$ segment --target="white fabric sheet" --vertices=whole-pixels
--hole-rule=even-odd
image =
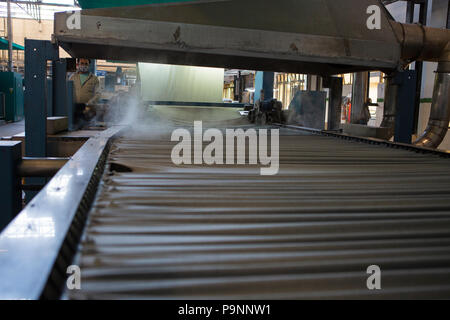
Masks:
[[[169,65],[163,64],[139,63],[138,65],[141,81],[141,93],[143,101],[169,101],[192,102],[222,102],[224,78],[224,69],[218,68],[213,68]]]

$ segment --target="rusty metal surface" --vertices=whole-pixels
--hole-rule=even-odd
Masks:
[[[82,289],[66,292],[71,299],[103,298],[122,299],[198,299],[377,298],[450,298],[450,166],[446,158],[354,142],[282,129],[280,140],[280,173],[274,176],[260,176],[256,166],[174,166],[170,158],[172,145],[168,137],[139,139],[128,137],[117,139],[111,148],[108,164],[117,163],[133,168],[133,172],[105,172],[100,190],[91,212],[76,262],[82,269]],[[381,290],[368,290],[366,268],[371,265],[380,265],[382,272]]]

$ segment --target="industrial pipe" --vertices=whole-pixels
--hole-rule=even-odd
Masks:
[[[51,177],[55,175],[67,162],[71,158],[28,158],[24,157],[21,162],[18,166],[18,175],[22,177]]]
[[[450,118],[450,68],[444,71],[441,63],[440,62],[436,75],[429,121],[427,127],[421,137],[414,142],[415,145],[423,147],[436,148],[440,145],[448,131]],[[442,71],[439,71],[440,67]]]
[[[394,22],[392,22],[393,28],[401,44],[401,58],[406,65],[413,61],[425,61],[440,62],[443,53],[450,39],[450,30],[423,26],[419,24],[409,24]]]
[[[393,28],[402,46],[401,51],[402,64],[406,65],[413,61],[434,61],[439,63],[433,92],[432,105],[428,126],[422,135],[414,144],[419,146],[433,148],[437,148],[447,134],[450,117],[450,107],[449,103],[450,87],[450,30],[444,29],[425,27],[418,24],[407,24],[392,22]],[[397,102],[398,86],[392,82],[392,76],[388,76],[386,83],[383,121],[381,127],[389,127],[389,135],[388,139],[390,139],[394,133]]]

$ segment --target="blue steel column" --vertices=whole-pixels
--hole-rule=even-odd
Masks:
[[[61,59],[53,62],[52,68],[53,72],[52,71],[53,81],[53,116],[68,116],[67,105],[67,83],[66,76],[67,64],[66,59]]]
[[[66,102],[68,121],[68,127],[69,131],[73,131],[77,129],[74,122],[75,120],[74,96],[73,89],[73,82],[74,81],[71,80],[67,81],[67,91]]]
[[[90,72],[95,75],[96,75],[97,67],[97,61],[95,59],[91,59],[89,67],[89,72]]]
[[[255,79],[255,88],[254,101],[257,101],[260,97],[260,91],[264,89],[264,99],[266,100],[270,100],[273,98],[274,78],[274,72],[256,72]]]
[[[47,117],[52,117],[54,116],[53,109],[53,79],[47,79],[46,87],[47,91],[47,106],[46,111],[47,109],[46,116]]]
[[[0,216],[0,231],[21,211],[22,205],[20,183],[20,177],[18,177],[16,169],[22,158],[21,147],[21,141],[0,141],[0,201],[1,205]]]
[[[48,94],[47,67],[47,60],[59,60],[58,46],[49,41],[25,39],[25,97],[24,101],[25,105],[25,152],[26,156],[37,157],[47,157],[47,136],[46,123],[48,110],[52,96]],[[43,178],[26,178],[26,184],[44,184],[47,180]],[[33,191],[26,191],[26,200],[27,203],[34,197],[37,192]]]
[[[25,150],[27,156],[42,157],[46,157],[46,123],[48,99],[52,97],[47,97],[47,60],[54,60],[58,59],[58,53],[57,46],[48,41],[26,39],[25,42],[25,131]]]
[[[414,70],[406,70],[408,71],[398,72],[393,81],[399,84],[399,88],[397,100],[397,114],[396,119],[394,141],[397,142],[406,143],[410,144],[414,128],[414,119],[415,97],[417,78],[417,72]]]

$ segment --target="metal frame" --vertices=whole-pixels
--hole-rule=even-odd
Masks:
[[[254,101],[257,101],[260,97],[260,91],[263,90],[264,92],[264,100],[269,100],[273,99],[274,80],[274,76],[275,76],[274,72],[256,72],[255,79],[255,86]]]
[[[68,161],[68,158],[32,158],[22,157],[22,141],[0,141],[0,203],[2,203],[2,210],[0,214],[0,232],[22,210],[22,190],[35,191],[41,190],[45,181],[42,177],[53,177],[59,169]],[[38,182],[44,181],[40,184],[32,185],[23,185],[21,181],[23,177],[40,177],[34,181]]]
[[[310,0],[286,1],[262,5],[257,0],[231,0],[215,2],[194,2],[180,5],[155,5],[121,8],[82,10],[80,16],[80,29],[68,27],[66,21],[72,13],[55,13],[54,37],[66,51],[77,57],[118,59],[132,61],[148,61],[165,63],[272,71],[319,74],[336,74],[366,70],[394,70],[400,63],[401,47],[386,12],[382,11],[382,30],[363,30],[359,27],[366,24],[367,8],[374,0],[344,1],[325,0],[326,9]],[[236,6],[243,8],[235,13],[231,19],[222,15],[226,8]],[[267,11],[276,16],[292,14],[282,19],[293,21],[287,25],[279,19],[265,19]],[[247,18],[250,8],[253,16],[250,23]],[[288,6],[292,11],[281,11]]]
[[[49,41],[25,39],[25,62],[27,66],[25,72],[25,132],[32,133],[26,135],[25,140],[26,156],[44,157],[47,155],[46,136],[46,121],[48,104],[47,87],[47,60],[59,60],[59,55],[58,46]]]
[[[420,107],[421,90],[422,86],[423,62],[421,61],[415,61],[414,65],[414,69],[417,73],[416,88],[415,99],[414,116],[413,133],[417,133]],[[427,20],[428,0],[424,0],[416,2],[420,4],[419,15],[419,19],[418,23],[422,25],[427,25]],[[408,2],[406,18],[406,23],[413,23],[414,17],[414,13],[415,7],[413,2]]]
[[[74,105],[75,107],[74,100],[73,81],[69,80],[68,79],[66,88],[67,90],[66,102],[68,121],[69,125],[68,126],[68,131],[72,131],[76,130],[75,125],[75,110]]]
[[[55,44],[49,41],[43,40],[25,39],[25,63],[27,67],[25,69],[25,87],[24,102],[25,124],[25,152],[26,156],[35,157],[47,157],[47,134],[46,121],[48,113],[52,113],[53,99],[53,87],[48,85],[52,81],[47,79],[47,62],[50,60],[55,61],[59,59],[59,47]],[[45,184],[46,180],[42,178],[27,178],[27,184]],[[35,195],[36,191],[26,191],[26,198],[27,204]]]
[[[274,124],[280,127],[291,129],[304,131],[320,135],[329,136],[346,140],[384,146],[387,147],[406,150],[419,153],[434,155],[445,158],[450,158],[450,151],[443,151],[431,148],[421,147],[409,144],[388,141],[386,140],[366,137],[352,136],[345,134],[332,131],[322,130],[292,125]]]
[[[362,109],[367,102],[369,96],[370,76],[370,72],[359,72],[354,74],[353,79],[352,89],[351,110],[351,123],[355,124],[359,123]]]
[[[0,215],[0,231],[15,217],[20,210],[22,206],[21,194],[19,186],[20,186],[20,178],[14,168],[22,159],[21,141],[0,141],[0,196],[2,209]]]
[[[417,78],[417,71],[413,70],[405,70],[407,71],[397,72],[393,80],[398,85],[397,106],[397,111],[394,135],[394,141],[397,142],[410,144],[412,135],[414,130],[414,117],[415,99],[415,95],[411,94],[416,92]]]
[[[0,235],[0,299],[25,299],[58,298],[62,290],[67,266],[71,263],[88,211],[93,200],[108,152],[110,139],[124,127],[117,126],[111,128],[88,140],[83,146],[66,164],[43,189],[7,227]]]
[[[339,77],[325,77],[323,80],[324,87],[330,89],[329,94],[328,113],[327,126],[328,124],[327,130],[335,130],[339,129],[341,121],[341,109],[343,86],[343,78]]]
[[[53,116],[68,116],[67,103],[68,103],[67,98],[67,84],[66,77],[67,63],[66,59],[61,59],[57,61],[53,61],[52,65],[53,85]]]

